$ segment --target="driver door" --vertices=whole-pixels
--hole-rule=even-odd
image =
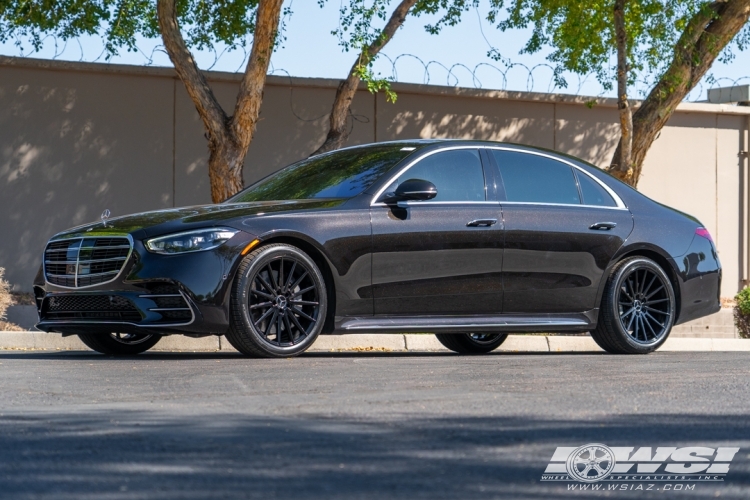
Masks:
[[[372,278],[375,316],[436,314],[440,315],[497,314],[502,313],[503,293],[501,274],[503,257],[503,222],[499,202],[488,200],[485,171],[479,150],[472,147],[439,151],[423,158],[399,176],[385,192],[393,191],[400,183],[410,179],[420,179],[432,182],[437,188],[437,196],[429,201],[412,201],[390,206],[378,202],[371,207],[373,242]]]

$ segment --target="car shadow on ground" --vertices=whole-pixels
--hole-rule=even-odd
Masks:
[[[14,414],[0,415],[0,475],[4,498],[109,499],[146,498],[162,499],[247,498],[341,499],[496,498],[533,499],[570,498],[567,483],[541,482],[541,477],[556,447],[600,442],[612,446],[656,446],[661,445],[750,446],[750,421],[746,418],[699,415],[623,415],[592,421],[535,418],[410,416],[394,420],[316,415],[296,418],[247,416],[238,413],[173,415],[169,411],[87,410]],[[747,498],[750,488],[750,461],[744,452],[733,461],[730,474],[724,483],[699,483],[689,498]],[[664,492],[627,492],[626,498],[664,498]]]
[[[200,352],[172,351],[152,351],[134,356],[111,356],[83,350],[38,350],[24,349],[4,350],[0,349],[0,358],[22,359],[79,360],[83,358],[98,360],[125,359],[134,361],[143,360],[176,360],[225,359],[260,359],[245,356],[239,353],[230,351]],[[607,356],[607,352],[541,352],[537,351],[523,352],[497,351],[480,355],[461,355],[450,352],[428,351],[415,352],[411,351],[341,350],[343,351],[314,351],[301,354],[301,358],[339,359],[344,358],[439,358],[450,357],[466,359],[478,359],[483,357],[552,356]],[[652,356],[667,353],[653,353]]]

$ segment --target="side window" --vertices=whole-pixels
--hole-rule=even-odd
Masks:
[[[461,149],[441,152],[431,155],[420,161],[400,176],[386,191],[393,191],[400,183],[410,179],[420,179],[432,182],[437,187],[437,196],[429,201],[485,201],[485,185],[483,169],[478,151],[470,149]]]
[[[552,159],[537,155],[520,152],[500,150],[491,150],[499,166],[508,202],[520,202],[553,203],[562,204],[580,204],[580,197],[572,168],[568,165]]]
[[[583,198],[583,204],[590,205],[612,207],[616,207],[617,204],[607,191],[598,183],[586,174],[580,172],[576,172]]]

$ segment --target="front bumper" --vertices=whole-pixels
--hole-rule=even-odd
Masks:
[[[256,237],[241,231],[223,245],[213,250],[174,255],[161,255],[148,252],[140,240],[132,239],[132,251],[120,273],[113,281],[83,288],[68,288],[49,282],[45,277],[44,269],[40,269],[34,284],[35,296],[40,319],[37,328],[44,331],[70,334],[98,332],[145,333],[169,334],[176,333],[196,336],[225,334],[229,324],[229,303],[231,283],[243,249]]]

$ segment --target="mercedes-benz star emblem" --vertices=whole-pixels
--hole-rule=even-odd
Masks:
[[[111,214],[109,209],[105,209],[102,213],[101,215],[101,219],[104,227],[107,227],[106,223],[109,218]]]

